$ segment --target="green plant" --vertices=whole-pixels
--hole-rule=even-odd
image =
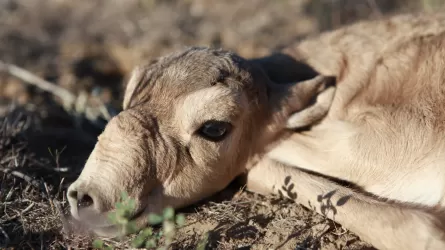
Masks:
[[[209,240],[209,233],[207,233],[209,232],[205,233],[203,238],[199,241],[197,245],[196,250],[205,250]]]
[[[174,210],[171,206],[164,209],[162,214],[155,214],[153,213],[149,214],[147,219],[148,224],[152,226],[162,224],[162,228],[156,232],[149,226],[141,228],[138,228],[135,221],[130,220],[131,216],[135,210],[136,206],[135,200],[128,197],[127,193],[123,193],[121,197],[121,202],[115,203],[115,211],[109,214],[109,220],[114,224],[120,227],[123,236],[131,234],[138,233],[136,237],[132,240],[131,245],[132,247],[139,248],[144,247],[150,249],[156,248],[159,250],[166,250],[172,243],[176,234],[177,226],[183,226],[185,222],[185,216],[181,214],[176,215]],[[93,243],[93,247],[97,249],[104,249],[109,250],[113,249],[112,246],[107,245],[101,239],[96,239]],[[164,238],[164,246],[158,246],[159,242],[162,237]]]
[[[93,248],[97,249],[112,250],[113,248],[113,247],[106,244],[101,240],[100,239],[96,239],[95,241],[94,239],[92,246],[93,244]]]

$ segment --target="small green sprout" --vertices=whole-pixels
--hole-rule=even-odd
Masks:
[[[162,226],[161,230],[154,232],[152,227],[138,228],[135,222],[130,220],[130,219],[136,208],[136,201],[130,198],[126,193],[122,193],[121,197],[121,201],[115,204],[115,211],[109,214],[109,220],[114,224],[120,227],[124,236],[127,235],[137,233],[137,236],[131,241],[131,247],[138,248],[144,247],[150,249],[166,250],[173,242],[176,235],[177,226],[182,227],[185,223],[185,216],[181,214],[176,215],[174,210],[172,207],[168,207],[163,210],[162,214],[158,214],[150,213],[147,218],[147,221],[149,225],[153,226],[161,224]],[[106,245],[102,240],[96,239],[93,243],[93,248],[111,250],[112,246]],[[159,246],[159,241],[163,238],[164,240],[164,246]]]
[[[101,239],[96,239],[95,241],[94,239],[92,246],[93,244],[93,248],[97,249],[112,250],[113,250],[113,247],[105,244],[104,241],[100,240]]]

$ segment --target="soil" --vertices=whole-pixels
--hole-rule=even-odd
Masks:
[[[102,104],[112,114],[119,111],[124,86],[133,67],[144,60],[160,56],[187,46],[213,46],[232,50],[247,58],[264,56],[298,39],[360,20],[377,18],[396,13],[431,9],[437,1],[383,0],[282,0],[278,1],[258,0],[235,1],[199,0],[129,0],[125,1],[107,0],[74,1],[62,0],[6,0],[0,2],[0,60],[16,65],[79,96],[84,96],[91,106]],[[60,214],[69,214],[65,191],[68,186],[78,176],[105,122],[92,122],[63,107],[63,100],[4,72],[0,72],[0,248],[15,249],[91,249],[91,236],[74,235],[64,231],[64,217]],[[179,230],[173,249],[194,249],[207,232],[208,238],[207,249],[372,249],[372,247],[339,225],[295,203],[275,197],[265,197],[243,190],[235,181],[226,189],[201,203],[178,211],[186,214],[186,225]],[[118,248],[129,249],[128,241],[112,242]]]

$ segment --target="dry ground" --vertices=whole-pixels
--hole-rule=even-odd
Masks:
[[[318,32],[332,29],[362,19],[371,19],[399,12],[429,10],[442,4],[442,0],[393,0],[274,0],[219,1],[215,0],[137,0],[93,0],[86,1],[50,0],[1,0],[0,5],[0,60],[17,65],[68,90],[76,96],[86,97],[87,104],[97,109],[103,105],[111,115],[119,110],[123,87],[133,66],[147,58],[158,56],[192,45],[211,45],[233,50],[246,57],[263,56],[293,41]],[[78,175],[105,120],[96,119],[93,123],[79,115],[83,105],[78,105],[75,112],[62,108],[63,101],[2,71],[0,80],[0,248],[21,249],[84,249],[90,247],[91,238],[76,236],[63,232],[60,213],[67,213],[66,188]],[[174,249],[193,249],[206,232],[210,233],[208,249],[369,249],[368,245],[338,225],[291,202],[271,197],[262,197],[242,190],[234,182],[229,188],[200,204],[181,210],[188,215],[186,226],[181,228]],[[125,242],[118,247],[126,248]],[[89,117],[95,117],[91,111]]]

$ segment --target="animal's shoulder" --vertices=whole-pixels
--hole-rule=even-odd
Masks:
[[[436,13],[423,13],[398,15],[377,20],[371,20],[363,21],[328,32],[311,36],[304,40],[293,44],[284,49],[284,53],[289,54],[298,59],[307,63],[320,73],[332,75],[340,75],[344,66],[359,66],[363,60],[369,60],[370,57],[381,54],[417,37],[428,35],[436,35],[445,31],[445,12],[438,12]]]

